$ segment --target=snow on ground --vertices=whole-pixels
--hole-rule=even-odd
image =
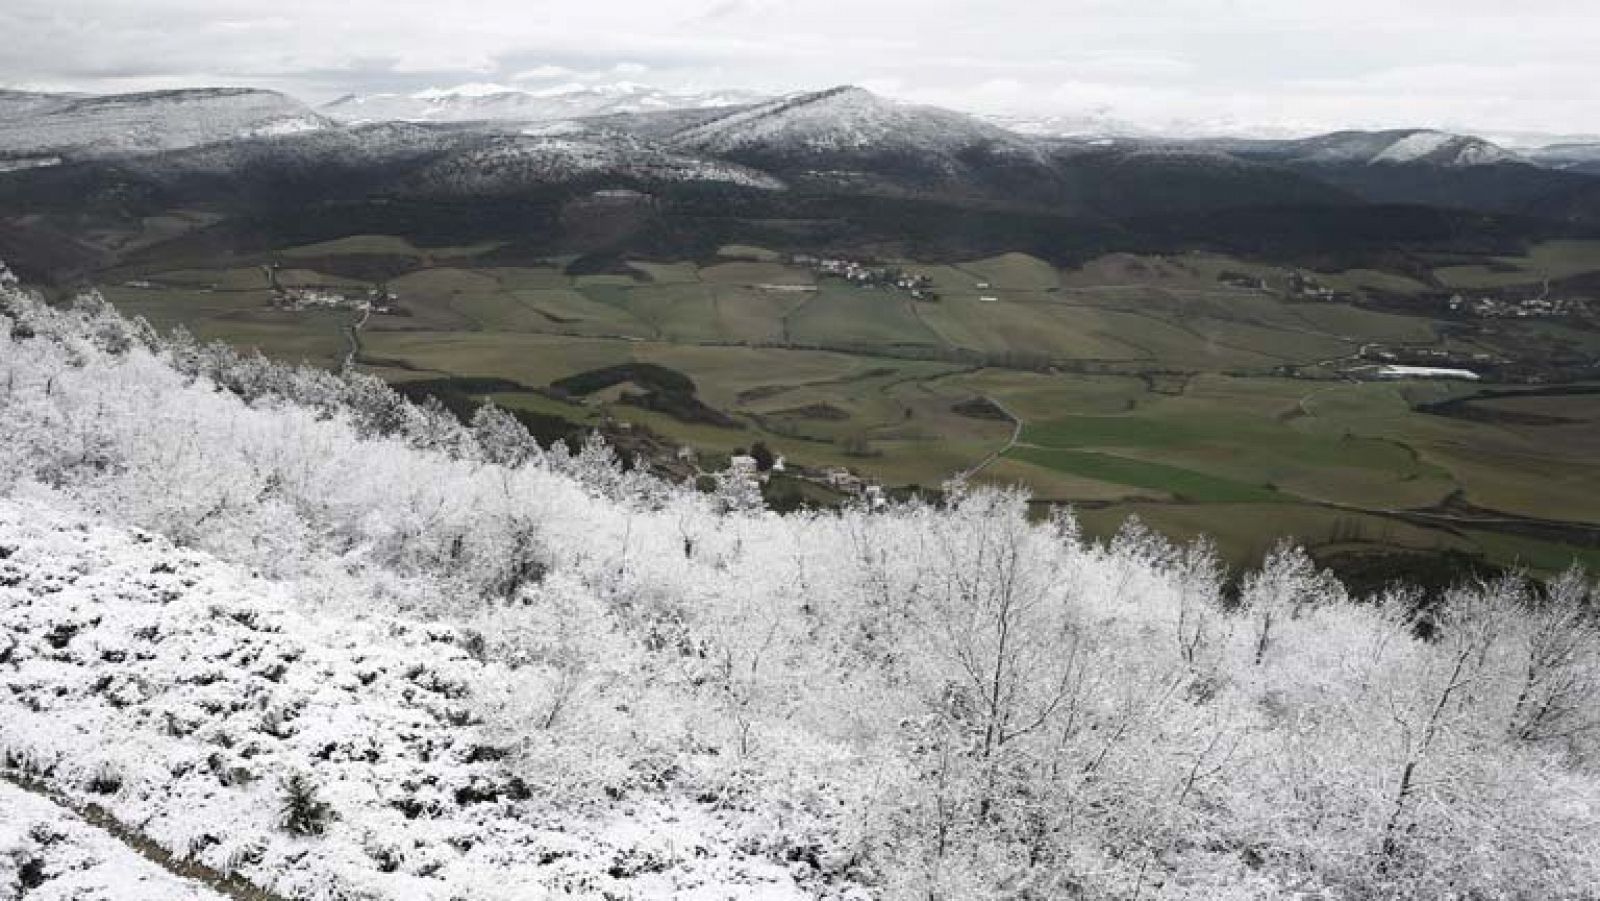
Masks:
[[[1439,132],[1421,131],[1400,138],[1373,158],[1371,162],[1412,162],[1438,152],[1446,146],[1457,140],[1456,136]]]
[[[142,857],[106,831],[89,824],[63,808],[5,782],[0,782],[0,897],[44,901],[220,901],[224,897],[199,884],[175,876]]]
[[[1371,163],[1408,163],[1426,160],[1447,166],[1464,167],[1502,163],[1517,160],[1516,156],[1486,141],[1471,137],[1431,131],[1418,131],[1396,140],[1372,159]]]
[[[117,528],[64,510],[63,502],[40,490],[27,497],[0,500],[0,669],[9,691],[0,697],[0,744],[6,765],[80,801],[92,801],[173,853],[293,898],[530,899],[566,894],[620,898],[808,898],[783,864],[740,850],[758,846],[760,825],[745,815],[665,794],[638,793],[576,813],[547,801],[544,787],[516,776],[473,712],[477,692],[510,679],[502,664],[479,662],[452,628],[383,614],[381,606],[359,598],[336,604],[301,595],[295,583],[267,583],[152,534]],[[293,836],[281,828],[282,780],[289,773],[307,774],[336,815],[321,836]]]
[[[1466,369],[1399,365],[1386,365],[1378,368],[1377,375],[1382,378],[1428,378],[1474,380],[1481,378],[1475,373]]]
[[[715,154],[750,150],[797,148],[816,153],[868,150],[899,150],[925,154],[952,153],[975,145],[1036,161],[1040,159],[1038,148],[1026,139],[986,122],[955,112],[887,101],[859,88],[847,87],[788,97],[749,107],[681,132],[672,139],[677,145]]]
[[[0,160],[0,173],[20,171],[39,168],[46,168],[60,165],[62,161],[59,156],[44,156],[15,159],[8,159]]]
[[[489,120],[534,122],[547,120],[681,109],[701,109],[754,103],[765,100],[766,96],[745,91],[686,92],[670,91],[629,82],[606,84],[567,83],[532,91],[490,83],[463,84],[450,88],[432,88],[408,95],[382,94],[345,96],[322,107],[322,112],[341,121],[397,120],[455,122]]]
[[[782,190],[785,184],[759,171],[730,163],[668,152],[634,141],[609,142],[562,137],[525,135],[497,140],[483,147],[438,161],[421,172],[416,179],[421,185],[438,186],[452,192],[493,193],[523,188],[530,183],[556,183],[603,175],[633,179],[645,182],[716,182],[764,190]]]
[[[331,123],[295,100],[275,92],[247,89],[198,89],[101,96],[61,98],[51,104],[39,104],[16,112],[0,130],[0,157],[26,157],[56,155],[73,160],[115,156],[157,153],[246,137],[292,134],[323,129]]]

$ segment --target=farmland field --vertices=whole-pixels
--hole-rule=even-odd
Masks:
[[[280,283],[355,293],[381,283],[396,299],[394,311],[370,315],[360,332],[359,365],[394,382],[495,377],[519,386],[492,396],[500,405],[589,427],[621,421],[698,450],[705,466],[758,440],[804,469],[844,468],[891,487],[933,489],[962,472],[978,482],[1027,485],[1039,502],[1073,504],[1092,533],[1109,534],[1131,514],[1175,536],[1212,535],[1228,558],[1241,563],[1262,553],[1271,536],[1290,532],[1316,547],[1457,551],[1547,569],[1574,557],[1594,560],[1600,512],[1600,394],[1557,395],[1481,383],[1353,380],[1341,368],[1373,348],[1502,358],[1600,345],[1592,324],[1529,320],[1468,330],[1438,317],[1393,309],[1392,299],[1469,285],[1518,284],[1600,270],[1600,245],[1566,242],[1535,246],[1523,257],[1441,262],[1433,289],[1415,274],[1368,269],[1316,274],[1338,296],[1311,300],[1291,294],[1289,270],[1208,253],[1150,258],[1116,253],[1066,270],[1022,254],[953,261],[885,260],[931,288],[932,298],[831,277],[760,246],[732,245],[703,260],[632,260],[604,272],[569,273],[570,259],[478,264],[494,246],[425,248],[388,235],[358,235],[207,269],[192,265],[120,271],[104,293],[126,311],[279,357],[332,367],[343,360],[354,311],[275,309],[262,265],[277,264]],[[676,407],[625,403],[630,386],[559,400],[548,387],[566,376],[640,362],[662,367],[691,379],[695,401],[722,418],[690,418]],[[377,259],[395,273],[382,283],[351,276]],[[1389,299],[1389,306],[1364,303],[1369,292]]]

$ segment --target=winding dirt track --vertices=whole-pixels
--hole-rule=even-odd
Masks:
[[[264,891],[240,877],[179,857],[121,822],[104,808],[91,802],[77,802],[38,781],[14,771],[0,770],[0,780],[50,803],[61,809],[63,813],[103,832],[136,854],[178,878],[194,881],[223,896],[238,901],[290,901],[283,897]]]
[[[965,480],[974,477],[1000,457],[1007,453],[1017,445],[1020,439],[1024,425],[1022,420],[995,398],[984,396],[984,400],[992,404],[1007,416],[1012,422],[1014,426],[1012,434],[1005,445],[990,454],[970,468],[960,473],[958,478]]]

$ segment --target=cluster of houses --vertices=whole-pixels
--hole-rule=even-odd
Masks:
[[[1350,295],[1324,286],[1314,275],[1300,270],[1293,270],[1288,273],[1286,281],[1286,292],[1289,297],[1300,300],[1327,301],[1350,300]],[[1271,287],[1267,279],[1261,276],[1234,270],[1226,270],[1218,274],[1217,278],[1220,283],[1236,288],[1264,292],[1270,291]]]
[[[1379,344],[1365,344],[1359,353],[1362,358],[1387,363],[1403,362],[1429,366],[1446,365],[1483,365],[1499,362],[1499,358],[1493,354],[1485,352],[1475,352],[1467,354],[1436,348],[1420,347],[1408,347],[1396,349],[1388,349]]]
[[[800,466],[790,467],[782,455],[774,457],[769,471],[761,471],[754,457],[747,455],[737,455],[730,458],[730,469],[738,471],[742,476],[759,484],[768,482],[774,473],[788,473],[795,478],[819,483],[843,494],[861,499],[873,510],[888,505],[888,496],[882,486],[841,466],[834,466],[817,469]],[[692,446],[682,445],[675,454],[679,462],[692,468],[703,476],[712,474],[699,469],[698,453]],[[631,428],[631,424],[619,421],[617,425],[625,429]]]
[[[1267,291],[1269,286],[1265,278],[1246,273],[1230,270],[1219,273],[1218,281],[1231,287],[1259,291]]]
[[[1518,300],[1508,300],[1488,297],[1468,298],[1456,293],[1448,302],[1448,307],[1451,312],[1466,314],[1482,318],[1544,318],[1589,316],[1593,311],[1587,300],[1572,298],[1550,298],[1546,297]]]
[[[823,471],[823,481],[830,487],[843,493],[861,498],[871,507],[875,509],[887,504],[887,498],[881,485],[869,481],[861,476],[842,467],[829,467]]]
[[[373,286],[360,296],[351,296],[328,288],[315,286],[285,286],[278,278],[279,263],[261,266],[273,295],[273,306],[281,309],[298,310],[319,308],[344,309],[383,314],[396,312],[397,298],[383,283]]]
[[[1347,295],[1322,285],[1315,277],[1299,270],[1289,272],[1287,284],[1288,292],[1291,297],[1308,300],[1335,301],[1349,299]]]
[[[1481,375],[1469,367],[1491,367],[1503,362],[1493,354],[1482,352],[1467,354],[1432,348],[1407,348],[1392,350],[1373,343],[1362,347],[1359,355],[1361,359],[1375,362],[1351,367],[1349,374],[1356,377],[1387,379],[1417,378],[1479,380]]]
[[[273,306],[293,310],[316,308],[355,308],[358,302],[340,293],[330,290],[318,288],[285,288],[274,291]]]
[[[820,276],[840,278],[857,285],[876,287],[907,292],[915,300],[937,300],[938,296],[933,290],[932,279],[924,275],[912,275],[896,267],[872,267],[853,260],[834,258],[823,258],[801,254],[791,257],[792,264],[807,267]]]

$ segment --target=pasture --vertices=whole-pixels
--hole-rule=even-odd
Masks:
[[[363,258],[397,259],[408,270],[384,282],[399,302],[394,314],[372,314],[361,333],[362,365],[386,378],[500,377],[530,389],[494,395],[495,402],[590,425],[611,419],[635,424],[714,456],[762,441],[801,467],[843,467],[889,485],[933,488],[1002,450],[974,479],[1029,487],[1041,502],[1074,504],[1091,530],[1106,534],[1131,513],[1176,536],[1211,533],[1231,559],[1245,561],[1273,536],[1289,532],[1317,545],[1461,550],[1544,568],[1584,548],[1475,525],[1457,528],[1400,515],[1461,505],[1509,516],[1600,524],[1600,402],[1593,397],[1498,397],[1472,402],[1488,412],[1468,419],[1426,412],[1423,406],[1488,387],[1416,382],[1376,383],[1286,377],[1291,370],[1319,373],[1371,343],[1410,347],[1495,348],[1493,334],[1465,343],[1437,320],[1350,303],[1285,296],[1289,270],[1206,253],[1150,258],[1117,253],[1065,271],[1019,253],[966,262],[884,261],[931,280],[937,300],[914,300],[907,291],[829,278],[765,248],[733,244],[710,260],[634,260],[602,274],[568,274],[565,259],[479,265],[490,246],[424,249],[392,236],[363,235],[294,248],[216,269],[156,266],[127,276],[155,287],[107,286],[108,299],[164,328],[182,323],[199,335],[326,367],[342,359],[353,311],[274,311],[261,264],[278,263],[284,283],[359,289],[371,283],[349,276]],[[654,363],[689,377],[699,401],[733,420],[718,426],[622,402],[616,389],[564,404],[534,392],[566,376],[624,363]],[[1559,241],[1518,257],[1441,266],[1440,283],[1600,271],[1600,246]],[[1317,276],[1335,291],[1413,293],[1425,287],[1413,273],[1356,270]],[[1512,337],[1600,347],[1593,331],[1535,322]],[[998,405],[1004,416],[974,415],[969,406],[981,398]]]

